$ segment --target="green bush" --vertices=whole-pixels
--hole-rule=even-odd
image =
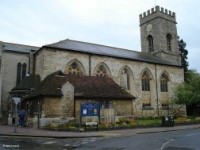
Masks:
[[[200,123],[200,117],[178,117],[175,119],[175,123],[178,124],[187,124]]]
[[[44,127],[47,129],[58,130],[72,130],[77,129],[78,125],[76,122],[67,122],[69,123],[61,124],[50,124]]]
[[[160,126],[162,121],[161,118],[139,118],[141,119],[136,119],[137,125],[138,126]]]
[[[159,117],[144,117],[140,118],[120,118],[118,122],[116,122],[116,126],[119,127],[138,127],[153,126],[160,126],[161,124],[161,118]]]
[[[150,127],[161,126],[162,124],[162,118],[160,117],[144,117],[136,118],[122,117],[124,118],[120,118],[119,121],[114,124],[115,123],[111,123],[101,122],[100,126],[99,124],[99,129],[105,129],[122,128],[127,128],[144,127]],[[51,124],[45,127],[45,128],[55,130],[62,130],[77,131],[79,124],[74,121],[72,121],[65,124]],[[176,117],[175,120],[175,124],[185,124],[200,123],[200,117]]]

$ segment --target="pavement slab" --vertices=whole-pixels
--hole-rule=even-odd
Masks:
[[[60,131],[53,131],[45,129],[31,128],[26,127],[24,128],[20,128],[18,127],[16,128],[17,132],[14,132],[14,126],[6,125],[0,125],[0,135],[9,136],[19,136],[38,137],[42,137],[61,138],[75,138],[94,137],[104,137],[123,136],[130,136],[136,134],[143,134],[161,132],[165,132],[181,130],[189,129],[200,128],[200,124],[196,124],[192,125],[186,125],[170,127],[160,127],[144,128],[140,128],[126,129],[118,130],[98,131],[88,131],[84,132]]]

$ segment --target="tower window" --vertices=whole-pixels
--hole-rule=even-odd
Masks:
[[[160,83],[161,92],[168,92],[168,82],[169,80],[166,74],[162,74],[161,78]]]
[[[147,38],[148,40],[148,48],[149,52],[153,52],[154,51],[153,38],[150,34]]]
[[[142,76],[142,91],[150,91],[150,79],[146,71],[145,71]]]
[[[172,46],[171,48],[171,42],[172,38],[171,34],[167,34],[167,50],[170,51],[171,51]]]

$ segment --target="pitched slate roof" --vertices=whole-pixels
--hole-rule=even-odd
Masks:
[[[26,77],[17,85],[15,85],[17,86],[13,88],[12,91],[21,90],[33,90],[37,88],[40,84],[41,82],[40,77],[39,75],[31,74],[31,75]]]
[[[3,51],[11,51],[25,53],[30,53],[30,51],[35,51],[39,49],[39,47],[25,45],[19,44],[10,43],[6,42],[3,42]]]
[[[153,55],[141,52],[118,48],[107,46],[96,44],[89,43],[78,41],[71,40],[67,39],[53,44],[46,45],[43,47],[56,48],[64,50],[68,50],[87,53],[93,54],[106,56],[113,57],[121,58],[139,61],[147,62],[151,63],[168,65],[173,66],[177,66],[177,65],[171,62],[169,62],[158,57]]]
[[[101,99],[135,99],[135,97],[130,94],[125,90],[123,89],[110,78],[106,77],[102,78],[101,77],[89,76],[72,76],[64,74],[60,71],[55,72],[49,75],[43,80],[38,88],[27,97],[25,98],[31,98],[39,96],[42,96],[61,97],[62,95],[61,89],[63,85],[67,82],[71,83],[74,87],[74,92],[75,98],[80,98]]]

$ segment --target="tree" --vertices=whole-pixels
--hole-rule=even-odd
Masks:
[[[175,103],[180,104],[192,105],[195,104],[200,104],[200,75],[197,71],[193,70],[189,70],[187,73],[187,82],[185,82],[181,84],[178,86],[177,87],[174,94],[174,99]]]
[[[188,74],[188,69],[189,63],[187,62],[187,58],[188,52],[186,48],[186,44],[182,39],[180,40],[179,41],[179,49],[181,57],[181,64],[184,69],[184,81],[188,82],[186,81],[188,81],[188,76],[187,72]]]

